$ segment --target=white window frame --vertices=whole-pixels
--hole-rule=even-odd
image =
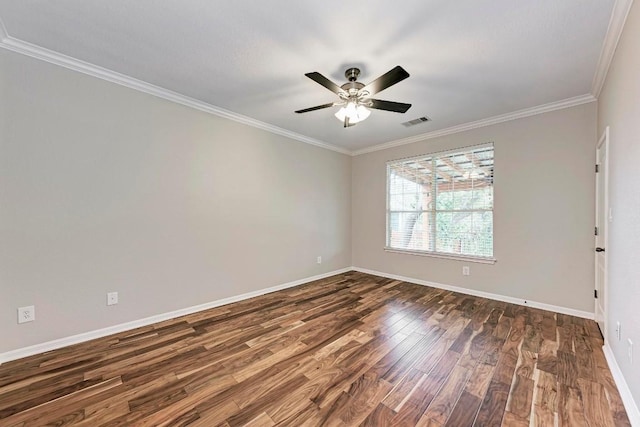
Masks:
[[[495,163],[495,147],[493,142],[482,144],[457,148],[440,152],[428,153],[416,156],[389,161],[385,163],[386,171],[386,216],[385,220],[386,226],[384,251],[392,253],[405,254],[423,256],[446,259],[459,260],[478,263],[493,264],[498,260],[493,256],[487,257],[472,255],[454,254],[446,252],[397,248],[389,246],[391,213],[390,204],[390,166],[396,164],[426,158],[435,158],[442,157],[461,152],[488,147],[494,148],[494,165]],[[422,210],[423,213],[438,212],[444,212],[436,210],[434,201],[432,210]],[[495,256],[495,224],[494,222],[493,235],[493,253]],[[470,212],[480,211],[485,212],[490,211],[485,208],[480,210],[467,210]],[[494,201],[491,211],[493,216],[495,210],[495,195]],[[494,181],[494,195],[495,193],[495,179]],[[392,212],[403,212],[395,210]]]

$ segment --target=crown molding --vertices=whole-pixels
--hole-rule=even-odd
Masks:
[[[622,34],[627,17],[633,4],[633,0],[616,0],[614,4],[610,20],[603,44],[592,84],[591,93],[598,99],[605,82],[607,74],[613,59],[617,45]]]
[[[0,47],[18,53],[75,71],[117,84],[214,115],[231,120],[278,135],[322,148],[348,155],[353,153],[349,150],[272,125],[195,99],[166,89],[90,63],[11,37],[6,33],[0,20]]]
[[[602,87],[633,0],[616,0],[594,78],[591,93],[546,104],[455,126],[384,143],[354,151],[340,147],[257,120],[128,76],[9,36],[0,17],[0,47],[18,53],[120,85],[195,109],[298,141],[347,155],[355,156],[452,134],[539,114],[575,106],[596,101]]]
[[[592,102],[597,100],[593,95],[589,94],[579,96],[537,106],[479,120],[462,124],[447,128],[405,138],[381,144],[355,151],[351,154],[354,156],[382,150],[448,135],[518,119],[562,109],[568,108]]]

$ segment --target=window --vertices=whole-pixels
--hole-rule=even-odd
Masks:
[[[493,186],[494,152],[493,143],[451,151],[387,162],[387,249],[424,254],[493,260]]]

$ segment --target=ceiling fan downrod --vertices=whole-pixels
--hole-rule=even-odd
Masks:
[[[350,68],[345,71],[345,76],[348,80],[348,81],[352,82],[356,81],[358,77],[360,74],[360,70],[361,69],[353,67],[355,68]]]

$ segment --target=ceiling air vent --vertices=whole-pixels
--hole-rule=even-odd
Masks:
[[[430,117],[424,116],[422,117],[405,122],[401,123],[403,126],[408,127],[431,121]]]

